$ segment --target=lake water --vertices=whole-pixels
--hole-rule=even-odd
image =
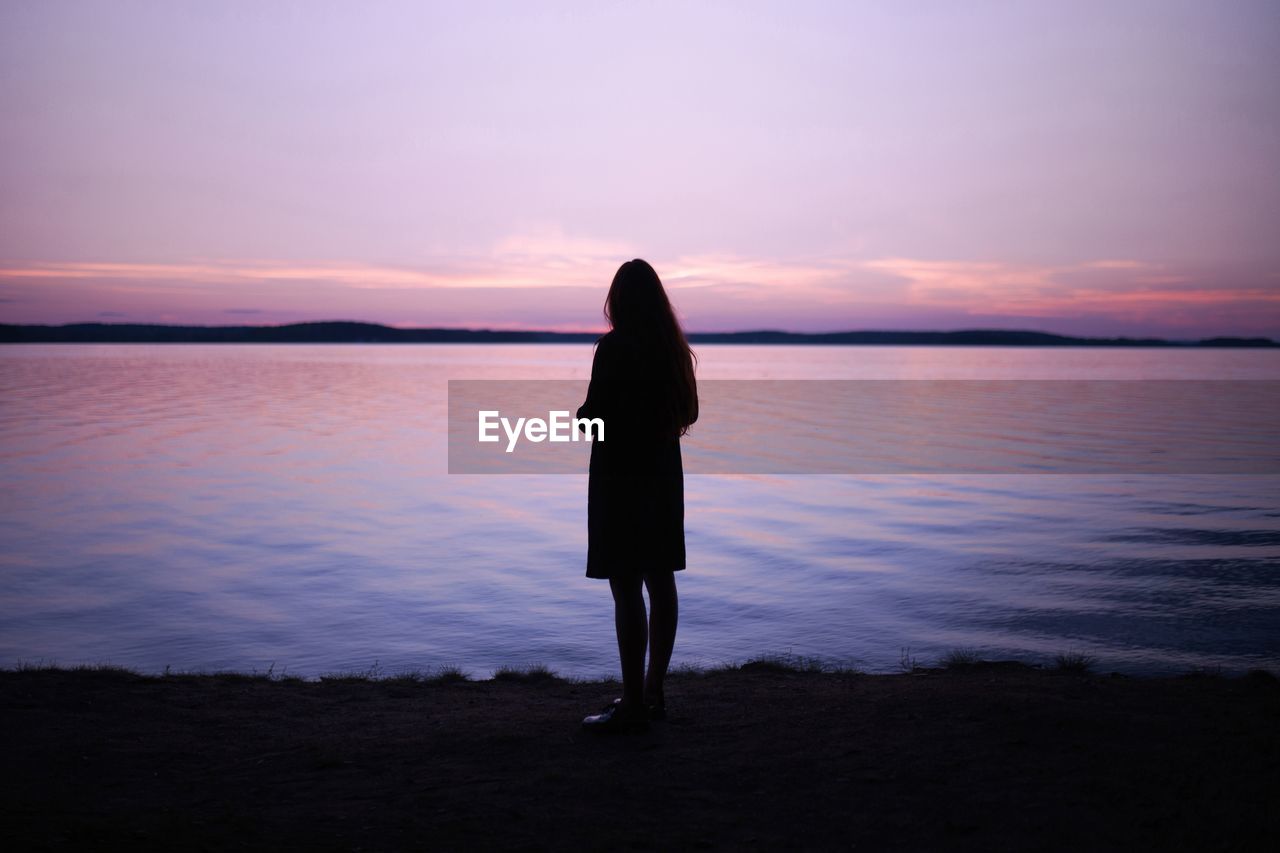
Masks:
[[[274,671],[306,676],[371,669],[389,672],[457,665],[481,678],[502,665],[545,664],[565,675],[596,677],[617,672],[608,584],[584,578],[586,474],[466,475],[447,473],[447,382],[452,379],[579,379],[590,373],[590,345],[29,346],[0,348],[0,665],[110,663],[140,669]],[[681,619],[675,662],[705,666],[785,653],[880,671],[896,670],[904,652],[925,664],[956,648],[1040,662],[1069,651],[1094,655],[1103,669],[1153,673],[1201,667],[1280,669],[1280,478],[1272,474],[1047,474],[689,475],[686,480],[688,568],[680,577]],[[698,349],[702,379],[1280,379],[1280,352],[1257,350],[703,346]],[[1188,410],[1190,422],[1213,414]]]

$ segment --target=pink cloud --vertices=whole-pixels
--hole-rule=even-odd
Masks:
[[[757,258],[727,252],[652,258],[687,325],[692,329],[781,328],[812,330],[862,328],[956,328],[974,324],[1078,330],[1081,320],[1112,330],[1118,324],[1135,334],[1201,328],[1204,334],[1274,334],[1280,327],[1280,290],[1238,275],[1216,283],[1204,272],[1144,260],[1108,258],[1054,266],[1002,262],[837,255],[784,259]],[[598,330],[603,324],[599,308],[616,264],[639,253],[626,243],[572,237],[555,228],[533,228],[501,240],[485,252],[436,258],[413,266],[334,260],[301,264],[269,259],[197,260],[164,263],[42,262],[0,264],[4,319],[11,322],[76,322],[108,316],[143,321],[225,323],[230,308],[253,304],[257,322],[286,322],[307,319],[359,319],[395,324]]]

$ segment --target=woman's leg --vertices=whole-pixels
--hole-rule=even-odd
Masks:
[[[636,575],[628,577],[610,578],[610,585],[615,604],[615,622],[623,683],[623,703],[631,708],[643,708],[644,667],[647,636],[646,615],[641,576]]]
[[[650,615],[649,620],[649,666],[644,685],[644,692],[651,700],[663,700],[664,681],[673,652],[678,618],[678,603],[674,571],[659,571],[645,573],[644,582],[649,594]]]

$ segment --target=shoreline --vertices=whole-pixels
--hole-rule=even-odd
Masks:
[[[863,658],[798,655],[790,652],[766,653],[718,663],[672,662],[668,677],[698,677],[729,672],[772,669],[799,673],[851,676],[888,676],[962,670],[974,667],[1016,667],[1049,673],[1058,672],[1149,680],[1204,677],[1234,679],[1256,676],[1280,678],[1280,668],[1273,667],[1271,658],[1258,663],[1223,664],[1219,663],[1152,666],[1071,649],[1057,654],[1010,658],[987,658],[975,647],[957,647],[937,656],[916,655],[910,647],[902,647],[898,664],[869,666]],[[157,671],[107,661],[67,663],[40,658],[20,660],[14,667],[0,667],[0,675],[24,672],[110,672],[141,679],[157,679],[183,677],[245,679],[307,683],[334,681],[397,681],[418,684],[502,681],[555,681],[567,684],[606,684],[618,681],[612,673],[568,674],[541,662],[499,666],[495,669],[471,668],[455,663],[421,667],[384,667],[378,659],[367,668],[315,670],[300,675],[273,659],[265,669],[176,669],[167,664]]]
[[[956,661],[951,666],[886,675],[809,671],[772,660],[712,670],[673,672],[667,688],[669,719],[642,735],[606,737],[583,732],[578,721],[617,694],[617,682],[564,680],[536,667],[480,682],[445,674],[372,678],[352,674],[318,680],[238,674],[143,676],[115,668],[0,670],[0,731],[8,763],[0,828],[23,849],[466,849],[834,849],[858,845],[870,849],[1257,849],[1280,829],[1270,798],[1280,784],[1280,681],[1262,670],[1234,679],[1209,674],[1142,678],[1004,662]]]
[[[0,324],[0,343],[388,343],[402,344],[423,343],[472,344],[519,343],[593,343],[604,332],[566,332],[532,329],[499,329],[447,327],[399,327],[359,321],[334,320],[258,326],[234,325],[211,326],[138,323]],[[1261,336],[1215,336],[1192,339],[1121,336],[1075,336],[1028,329],[977,329],[948,330],[854,330],[819,332],[796,332],[773,329],[756,329],[725,332],[693,331],[686,333],[690,344],[955,346],[1179,348],[1277,348],[1280,342]]]

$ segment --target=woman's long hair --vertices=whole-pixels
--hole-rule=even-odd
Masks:
[[[604,306],[604,314],[612,329],[624,336],[638,341],[655,360],[655,366],[674,387],[675,393],[670,396],[673,419],[680,435],[686,434],[689,427],[698,418],[698,404],[694,368],[696,358],[687,341],[657,273],[649,263],[639,258],[622,264],[613,278]]]

